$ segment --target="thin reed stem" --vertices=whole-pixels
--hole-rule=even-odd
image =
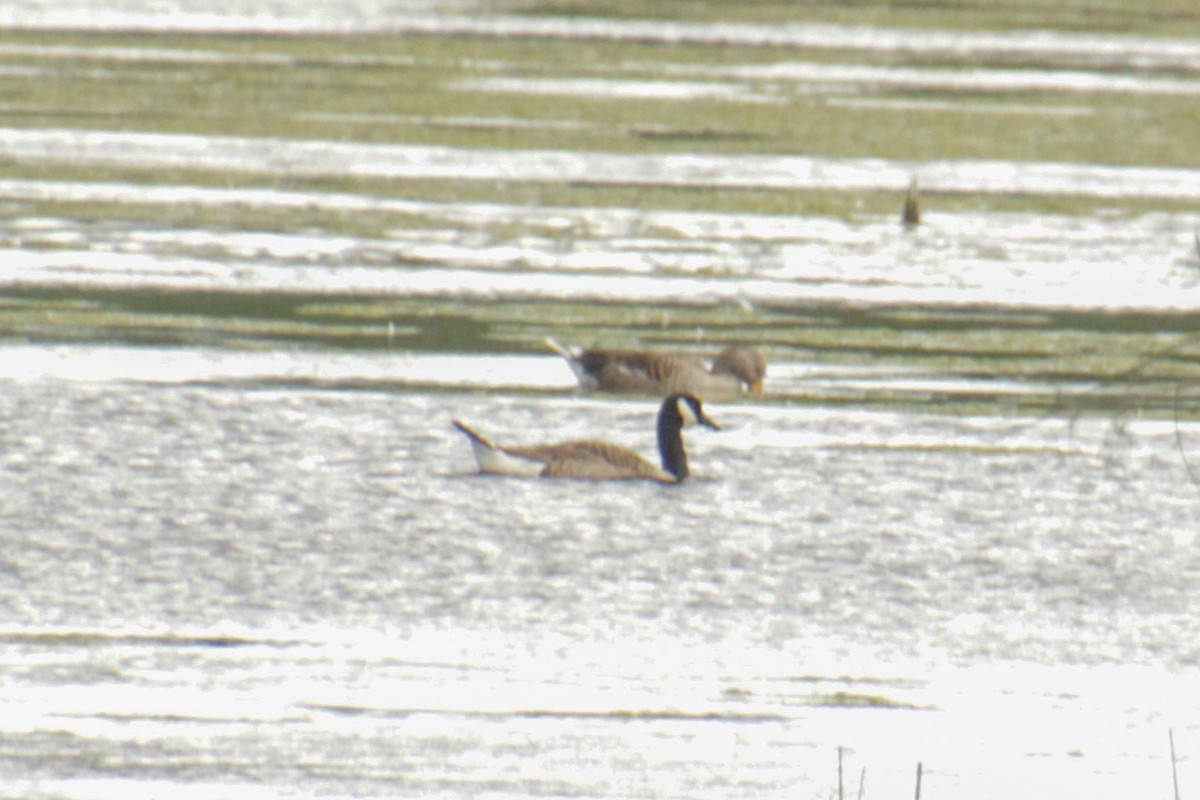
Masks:
[[[843,758],[844,748],[840,745],[837,752],[838,754],[838,796],[839,800],[844,800],[843,773]]]
[[[1169,737],[1171,761],[1174,795],[1174,800],[1180,800],[1180,795],[1177,771],[1177,763],[1174,739],[1173,733],[1173,729],[1169,728]]]

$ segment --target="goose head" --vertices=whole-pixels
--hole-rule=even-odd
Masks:
[[[712,369],[713,374],[725,374],[734,376],[747,387],[752,394],[761,396],[767,367],[764,356],[756,349],[736,345],[732,345],[723,349],[714,361]]]

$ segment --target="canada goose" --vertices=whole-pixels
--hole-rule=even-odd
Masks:
[[[766,371],[766,361],[760,352],[752,348],[733,345],[725,348],[715,359],[711,370],[696,358],[678,353],[592,349],[566,346],[548,337],[546,344],[566,360],[583,389],[664,396],[680,393],[693,395],[708,400],[730,400],[740,396],[744,387],[756,396],[761,394]]]
[[[689,476],[688,462],[681,435],[682,426],[691,423],[698,423],[719,431],[719,426],[704,414],[701,401],[692,395],[676,394],[663,401],[658,415],[657,435],[662,467],[656,466],[631,449],[601,441],[585,440],[529,446],[497,446],[457,419],[453,421],[454,426],[468,437],[481,472],[536,477],[556,477],[595,480],[644,479],[667,483],[679,483]]]

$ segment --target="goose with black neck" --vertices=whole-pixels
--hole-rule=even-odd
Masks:
[[[579,440],[528,446],[499,446],[457,419],[453,425],[468,437],[480,471],[486,473],[548,478],[570,478],[582,480],[651,480],[666,484],[677,484],[689,478],[690,470],[681,430],[689,424],[699,424],[719,431],[719,425],[707,416],[699,399],[689,394],[675,394],[665,399],[660,406],[657,423],[657,442],[662,466],[653,464],[635,451],[620,445],[598,440]]]

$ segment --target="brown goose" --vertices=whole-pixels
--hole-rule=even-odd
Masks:
[[[662,402],[658,416],[657,431],[662,467],[656,466],[634,451],[621,446],[601,441],[585,440],[530,446],[498,446],[458,420],[453,421],[454,426],[468,437],[481,472],[547,478],[553,477],[592,480],[643,479],[673,484],[681,482],[689,476],[688,462],[680,431],[686,424],[697,423],[719,430],[718,425],[705,415],[700,401],[691,395],[673,395]]]
[[[676,353],[595,349],[566,346],[553,339],[546,339],[547,345],[565,359],[584,390],[600,390],[609,392],[665,396],[677,393],[689,394],[708,400],[728,400],[738,398],[746,389],[756,396],[761,394],[766,371],[766,361],[760,352],[752,348],[733,345],[726,348],[715,358],[711,370],[695,357]]]

